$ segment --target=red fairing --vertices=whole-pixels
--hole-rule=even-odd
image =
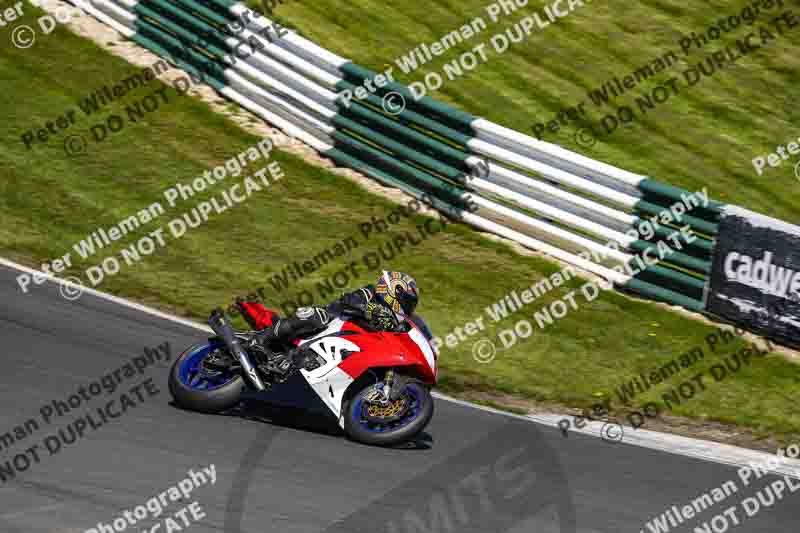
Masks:
[[[240,302],[239,306],[245,319],[255,330],[260,330],[273,325],[273,321],[278,315],[273,311],[265,308],[262,304],[253,302]]]
[[[371,368],[404,367],[410,367],[414,374],[427,384],[436,384],[435,370],[431,368],[424,354],[418,345],[405,333],[376,332],[344,337],[360,347],[361,351],[353,354],[339,364],[340,369],[355,379]],[[343,326],[341,330],[362,330],[353,324],[348,322]]]
[[[345,321],[340,329],[342,331],[356,332],[360,334],[366,334],[370,333],[365,329],[357,324],[349,321]]]

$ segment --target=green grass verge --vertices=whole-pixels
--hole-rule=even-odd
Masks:
[[[0,189],[0,254],[33,265],[59,257],[97,227],[109,227],[155,201],[163,201],[162,192],[178,181],[187,181],[259,140],[191,98],[180,98],[168,88],[169,103],[99,144],[90,144],[87,155],[67,158],[62,145],[67,135],[85,131],[101,118],[77,113],[79,123],[29,151],[21,144],[20,135],[69,109],[77,109],[78,99],[106,84],[118,82],[139,70],[60,28],[27,51],[5,46],[0,54],[0,72],[8,97],[0,102],[5,120],[0,123],[0,154],[5,162]],[[418,278],[422,296],[421,312],[440,336],[484,314],[488,331],[441,353],[441,387],[446,391],[492,391],[582,407],[612,395],[619,384],[665,363],[699,345],[715,329],[651,304],[608,292],[508,350],[500,351],[491,364],[477,364],[472,353],[473,340],[493,336],[584,283],[575,279],[497,325],[485,317],[484,308],[514,289],[520,290],[559,270],[551,261],[517,255],[508,246],[486,239],[465,227],[453,225],[383,266],[411,272]],[[359,248],[298,283],[292,290],[313,289],[314,285],[398,234],[426,221],[421,217],[405,220],[388,233],[366,240],[358,234],[358,224],[373,217],[384,217],[396,206],[335,175],[309,165],[289,153],[274,152],[286,175],[269,189],[177,240],[168,238],[166,247],[105,281],[99,289],[200,319],[211,309],[264,285],[269,299],[281,299],[265,280],[293,260],[310,258],[349,235],[355,235]],[[800,419],[793,401],[800,389],[800,368],[772,354],[672,410],[674,414],[740,424],[761,434],[788,435],[800,433]],[[192,203],[184,203],[88,261],[77,262],[68,274],[84,277],[83,271],[182,213]],[[99,114],[104,119],[157,89],[156,84],[129,94]],[[710,354],[703,362],[671,379],[659,392],[674,387],[714,362]],[[352,286],[372,281],[376,274],[362,267]],[[391,39],[401,33],[398,26],[384,34]],[[219,186],[194,202],[219,194]],[[34,10],[28,7],[25,22],[31,23]]]

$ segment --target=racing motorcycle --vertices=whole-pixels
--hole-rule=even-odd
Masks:
[[[437,352],[431,344],[432,335],[424,320],[417,315],[397,321],[391,331],[377,330],[367,322],[346,313],[333,319],[323,331],[293,342],[294,346],[263,347],[256,339],[256,331],[272,325],[277,315],[259,303],[239,302],[238,306],[244,318],[255,331],[235,331],[227,316],[220,310],[213,311],[208,322],[215,334],[205,342],[188,347],[174,362],[169,378],[169,388],[177,405],[187,409],[216,414],[231,408],[244,399],[255,399],[279,408],[298,408],[332,417],[350,438],[366,444],[388,446],[412,440],[427,426],[433,415],[434,405],[430,391],[437,381]],[[280,355],[291,349],[304,351],[313,364],[287,373],[276,364]]]

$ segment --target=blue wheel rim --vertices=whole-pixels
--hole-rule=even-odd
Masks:
[[[359,397],[350,413],[353,420],[362,428],[370,432],[379,434],[397,431],[407,426],[417,419],[423,413],[422,395],[417,385],[410,385],[405,387],[404,394],[408,397],[411,404],[405,416],[399,420],[383,425],[374,424],[365,420],[362,414],[366,406],[363,398]]]
[[[238,377],[238,373],[220,372],[209,372],[202,368],[202,364],[207,356],[222,345],[215,343],[210,343],[198,347],[182,360],[178,371],[180,383],[193,390],[206,391],[214,390],[229,384]]]

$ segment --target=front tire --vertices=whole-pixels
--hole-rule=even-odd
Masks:
[[[413,440],[429,423],[433,415],[434,410],[433,399],[427,386],[415,381],[410,381],[405,383],[401,398],[408,403],[401,407],[407,410],[405,415],[398,419],[389,418],[385,423],[381,423],[380,416],[371,415],[369,411],[370,405],[367,398],[375,389],[375,384],[364,387],[345,403],[345,411],[344,429],[348,436],[354,440],[370,445],[385,446],[390,446]],[[383,409],[391,409],[391,406]]]
[[[170,391],[177,405],[185,409],[209,413],[218,413],[239,404],[244,383],[240,374],[221,372],[215,375],[204,371],[202,364],[206,357],[218,349],[225,349],[222,345],[215,343],[200,343],[190,347],[177,358],[172,367],[169,378],[169,385]]]

